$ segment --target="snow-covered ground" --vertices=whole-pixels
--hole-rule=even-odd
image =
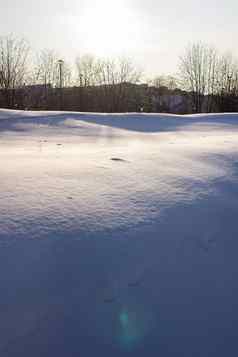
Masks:
[[[193,357],[238,356],[238,257],[238,114],[184,116],[133,114],[116,115],[45,112],[21,112],[0,110],[0,357],[51,357],[113,357],[166,357],[170,356]]]

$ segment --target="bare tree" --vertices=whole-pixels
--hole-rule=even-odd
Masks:
[[[238,83],[238,65],[237,60],[233,58],[232,54],[226,54],[221,57],[219,63],[219,69],[217,79],[217,84],[218,82],[216,97],[219,107],[221,111],[228,111],[237,110]]]
[[[32,83],[36,84],[49,85],[54,88],[59,87],[60,83],[59,68],[59,61],[62,60],[62,78],[63,86],[67,86],[71,85],[72,77],[72,73],[70,65],[63,59],[59,55],[56,51],[52,50],[43,50],[37,54],[36,63],[32,75]]]
[[[97,64],[96,79],[97,84],[103,87],[104,91],[104,110],[109,111],[121,111],[124,107],[128,106],[128,100],[130,100],[129,90],[132,94],[134,87],[132,85],[138,84],[141,77],[141,73],[132,62],[132,61],[126,58],[120,58],[118,59],[108,59],[98,60]]]
[[[205,96],[212,96],[217,89],[217,76],[219,65],[219,57],[217,53],[216,49],[205,44],[198,43],[189,46],[182,57],[180,59],[180,71],[182,86],[187,90],[191,92],[193,101],[193,107],[196,112],[202,112]],[[207,109],[210,105],[207,102]]]
[[[94,56],[90,55],[84,55],[76,58],[76,63],[75,61],[76,67],[76,83],[82,87],[92,86],[97,84],[98,63],[98,61]]]
[[[134,83],[134,84],[139,82],[141,74],[136,68],[130,60],[124,58],[112,59],[105,59],[99,58],[89,55],[84,55],[76,59],[76,70],[77,76],[76,83],[81,87],[80,96],[80,100],[84,107],[89,100],[95,100],[97,109],[103,111],[117,111],[123,108],[123,103],[125,103],[128,85]],[[94,95],[92,99],[92,91]]]
[[[234,90],[237,86],[237,80],[238,68],[237,63],[233,56],[229,54],[225,54],[220,58],[218,76],[218,90],[219,92],[223,91],[224,93],[228,94]]]
[[[31,72],[31,77],[28,83],[32,85],[28,87],[28,97],[31,95],[30,101],[34,101],[34,107],[48,109],[51,105],[52,100],[56,101],[58,100],[53,97],[57,96],[55,88],[66,87],[70,86],[72,83],[72,73],[71,66],[65,60],[60,57],[56,51],[52,50],[43,50],[37,54],[35,60],[35,64]]]
[[[126,58],[119,58],[116,64],[115,73],[114,77],[116,77],[114,102],[114,106],[115,110],[119,111],[123,111],[125,107],[128,108],[129,106],[129,101],[132,101],[132,98],[136,96],[136,86],[132,85],[137,85],[140,81],[142,74],[136,67],[130,59]]]
[[[171,75],[159,75],[154,78],[148,81],[148,84],[151,86],[158,88],[165,87],[172,91],[173,90],[174,90],[179,87],[178,83],[177,78]]]
[[[58,62],[60,58],[57,53],[53,50],[42,50],[38,55],[37,53],[36,65],[35,67],[33,76],[35,84],[40,84],[49,85],[53,87],[57,87],[59,80],[59,66]]]
[[[6,106],[9,107],[14,107],[18,105],[15,102],[15,90],[20,87],[23,86],[27,71],[27,61],[29,54],[29,46],[25,39],[21,39],[15,38],[12,36],[5,37],[0,37],[0,87],[5,98]]]

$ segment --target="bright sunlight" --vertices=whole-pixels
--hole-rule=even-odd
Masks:
[[[84,35],[86,48],[93,53],[104,56],[109,56],[118,53],[124,53],[134,45],[138,36],[138,28],[136,19],[131,10],[126,5],[121,2],[116,3],[108,0],[104,0],[99,3],[95,2],[89,7],[85,11],[80,27],[80,31],[83,31]]]

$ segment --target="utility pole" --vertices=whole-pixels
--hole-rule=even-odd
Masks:
[[[3,84],[3,71],[0,71],[0,86],[4,85]]]
[[[63,60],[59,60],[58,62],[59,66],[59,78],[60,84],[59,82],[60,86],[60,110],[64,109],[63,108],[63,99],[62,92],[63,82],[62,69],[64,61]]]
[[[228,94],[230,94],[231,90],[231,85],[232,75],[228,75],[227,77],[228,81]]]

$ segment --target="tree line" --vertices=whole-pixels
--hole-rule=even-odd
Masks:
[[[129,58],[104,59],[89,55],[84,55],[76,57],[74,66],[70,65],[66,58],[62,58],[53,50],[43,50],[33,55],[27,40],[9,36],[0,36],[0,105],[7,108],[52,109],[59,109],[59,93],[63,94],[62,109],[69,110],[118,112],[123,111],[171,111],[175,110],[171,103],[174,102],[174,98],[181,98],[185,104],[177,110],[187,112],[238,111],[238,64],[236,59],[230,54],[219,53],[216,48],[202,43],[190,44],[178,60],[178,72],[176,76],[166,75],[160,75],[148,80]],[[63,60],[62,73],[60,78],[59,65],[59,60]]]

